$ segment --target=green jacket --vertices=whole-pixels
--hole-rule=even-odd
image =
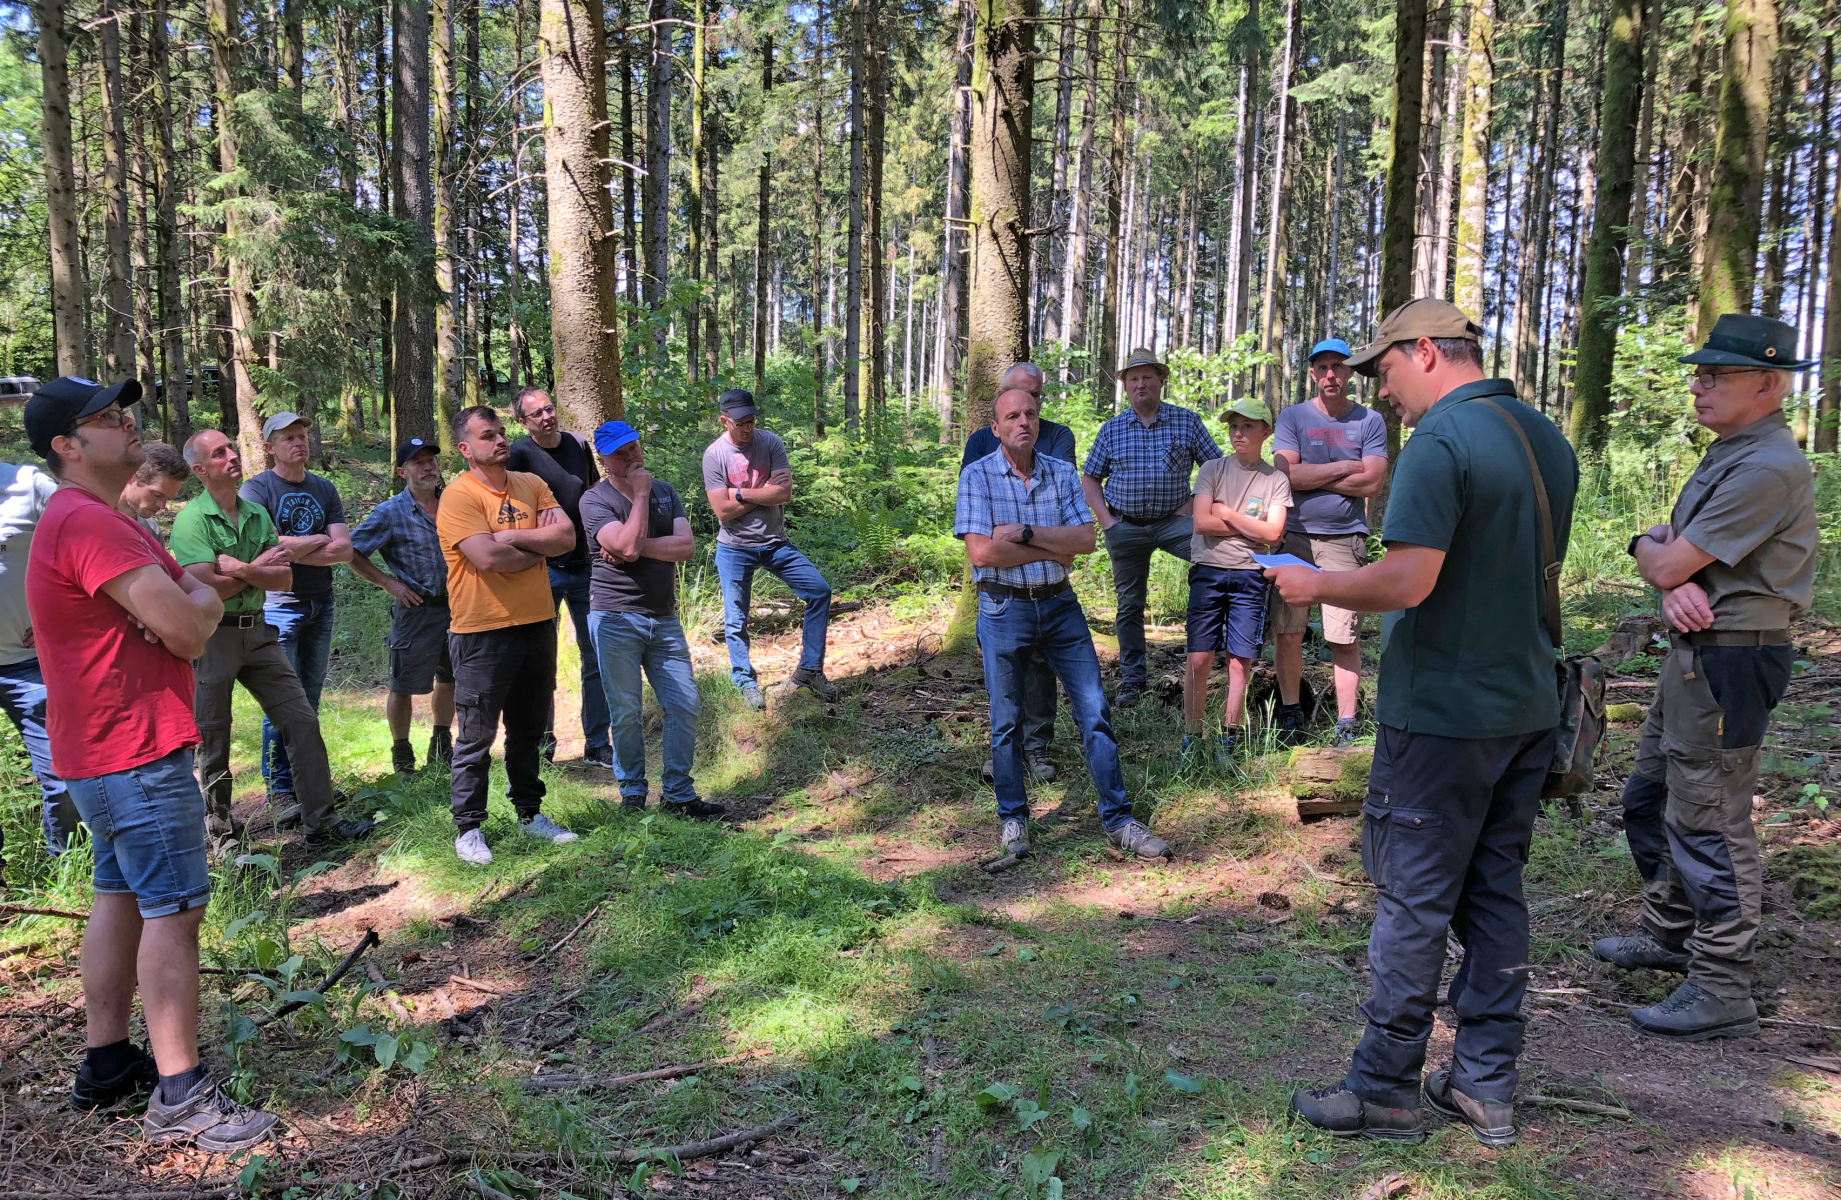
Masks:
[[[238,498],[236,523],[226,516],[208,491],[202,493],[179,512],[174,521],[169,550],[181,566],[214,562],[219,554],[227,554],[247,563],[279,543],[278,533],[268,512],[261,505]],[[262,611],[266,593],[252,585],[248,585],[224,602],[225,612],[230,615]]]

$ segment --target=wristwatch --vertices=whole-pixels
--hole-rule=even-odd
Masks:
[[[1636,535],[1629,539],[1626,548],[1627,554],[1634,557],[1636,553],[1636,546],[1639,541],[1648,538],[1654,540],[1649,532],[1645,531]]]
[[[742,496],[742,488],[738,486],[733,489],[733,494],[737,503],[746,503]]]
[[[1020,536],[1021,544],[1027,546],[1032,544],[1035,533],[1033,526],[1029,524],[1025,524],[1022,529]]]

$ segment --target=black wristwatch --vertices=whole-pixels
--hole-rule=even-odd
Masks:
[[[1626,553],[1632,557],[1635,557],[1636,551],[1636,546],[1639,541],[1647,538],[1654,540],[1648,531],[1633,536],[1628,542],[1626,548]]]
[[[1032,525],[1024,524],[1020,537],[1021,544],[1027,546],[1032,544],[1035,533]]]

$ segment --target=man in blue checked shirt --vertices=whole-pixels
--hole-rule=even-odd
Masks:
[[[404,491],[378,505],[351,534],[354,553],[351,564],[357,575],[389,593],[394,600],[388,644],[390,669],[385,710],[393,741],[392,766],[399,773],[414,772],[416,765],[409,738],[414,696],[431,694],[433,729],[426,756],[428,763],[446,763],[452,758],[452,726],[455,710],[453,673],[448,646],[449,609],[446,566],[435,524],[444,482],[435,445],[412,437],[396,448],[396,473],[405,481]],[[369,556],[380,551],[392,574],[381,571]]]
[[[1188,562],[1193,531],[1190,480],[1196,467],[1223,455],[1195,412],[1160,401],[1169,372],[1150,349],[1133,350],[1117,374],[1131,408],[1104,422],[1086,459],[1080,484],[1104,535],[1114,578],[1121,684],[1114,703],[1127,708],[1137,704],[1147,680],[1144,613],[1152,555],[1159,548]]]
[[[1145,858],[1168,857],[1169,846],[1132,817],[1095,652],[1083,611],[1067,580],[1073,559],[1096,548],[1091,518],[1072,465],[1036,452],[1040,404],[1030,392],[1013,388],[999,394],[992,423],[1000,448],[961,469],[954,533],[964,539],[979,593],[977,627],[990,703],[991,741],[1002,852],[1016,859],[1028,854],[1025,740],[1022,727],[1023,688],[1029,665],[1040,657],[1059,679],[1079,728],[1103,826],[1112,845]]]

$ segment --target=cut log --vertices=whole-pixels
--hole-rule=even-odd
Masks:
[[[1604,643],[1591,653],[1607,667],[1613,667],[1644,652],[1652,646],[1656,635],[1667,633],[1667,626],[1657,617],[1650,615],[1634,615],[1623,618]]]
[[[1295,800],[1300,818],[1334,815],[1350,815],[1359,812],[1366,796],[1373,751],[1371,747],[1350,748],[1294,749],[1289,762],[1291,777],[1289,789]]]

